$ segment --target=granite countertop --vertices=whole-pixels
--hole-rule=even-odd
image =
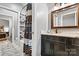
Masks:
[[[56,33],[58,34],[52,33],[40,33],[43,35],[48,35],[57,36],[68,37],[75,38],[79,38],[79,32],[75,33]]]

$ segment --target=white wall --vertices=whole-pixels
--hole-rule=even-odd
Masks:
[[[32,32],[34,32],[32,38],[32,55],[35,56],[40,56],[41,54],[41,31],[43,31],[47,32],[48,28],[48,8],[46,3],[34,3],[32,6],[32,12],[33,10],[32,15],[33,19],[32,17],[32,21],[33,25],[32,23],[33,27],[32,26],[33,30]]]
[[[5,6],[5,7],[15,11],[18,12],[21,10],[24,5],[25,5],[27,4],[17,3],[0,3],[1,6]]]

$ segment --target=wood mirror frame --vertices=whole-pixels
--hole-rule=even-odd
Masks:
[[[52,12],[51,13],[51,30],[53,28],[79,28],[79,3],[75,3],[77,4],[70,5],[63,8],[61,8]],[[57,26],[55,27],[53,21],[53,17],[54,19],[53,14],[56,12],[60,12],[64,9],[68,9],[73,8],[73,7],[77,9],[77,11],[76,16],[77,14],[76,18],[78,21],[78,26]]]

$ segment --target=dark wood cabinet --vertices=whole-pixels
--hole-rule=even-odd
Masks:
[[[44,56],[79,56],[79,38],[75,38],[65,37],[55,36],[45,35],[41,35],[41,55]]]

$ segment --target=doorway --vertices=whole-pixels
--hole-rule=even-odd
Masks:
[[[12,21],[10,20],[12,20],[11,16],[8,16],[0,14],[0,26],[4,27],[2,28],[4,29],[0,32],[5,33],[6,33],[5,36],[6,34],[7,40],[10,40],[8,41],[12,42]]]

